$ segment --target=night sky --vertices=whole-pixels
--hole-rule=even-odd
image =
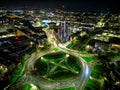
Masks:
[[[104,11],[102,12],[107,11],[116,12],[120,12],[120,9],[119,0],[0,0],[0,6],[3,6],[8,8],[21,7],[37,8],[59,8],[64,6],[64,9],[67,10],[73,10],[88,11],[102,11],[100,12]]]

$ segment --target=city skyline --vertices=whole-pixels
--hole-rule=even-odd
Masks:
[[[69,0],[69,2],[66,0],[50,0],[52,1],[44,0],[45,1],[31,0],[0,0],[0,72],[0,86],[1,90],[54,90],[100,90],[120,90],[120,15],[119,8],[118,4],[115,4],[116,2],[103,0],[80,0],[82,1],[73,0],[75,1]],[[111,13],[113,11],[118,13]],[[76,12],[77,9],[80,12]],[[111,12],[107,12],[110,10]]]

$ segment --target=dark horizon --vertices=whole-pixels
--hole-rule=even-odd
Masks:
[[[70,11],[68,10],[77,11],[91,11],[96,12],[94,11],[99,12],[99,11],[102,12],[118,12],[119,14],[120,10],[119,11],[120,6],[118,0],[110,0],[112,1],[108,0],[110,1],[106,0],[78,0],[80,1],[76,0],[35,0],[37,1],[33,0],[0,0],[0,6],[2,7],[11,8],[24,7],[28,8],[26,7],[31,8],[60,8],[64,7],[64,9]]]

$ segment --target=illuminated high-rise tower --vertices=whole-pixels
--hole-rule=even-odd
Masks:
[[[65,43],[66,42],[69,40],[69,29],[68,31],[66,21],[60,21],[60,24],[58,29],[58,33],[57,34],[59,38],[61,41],[61,43]]]

